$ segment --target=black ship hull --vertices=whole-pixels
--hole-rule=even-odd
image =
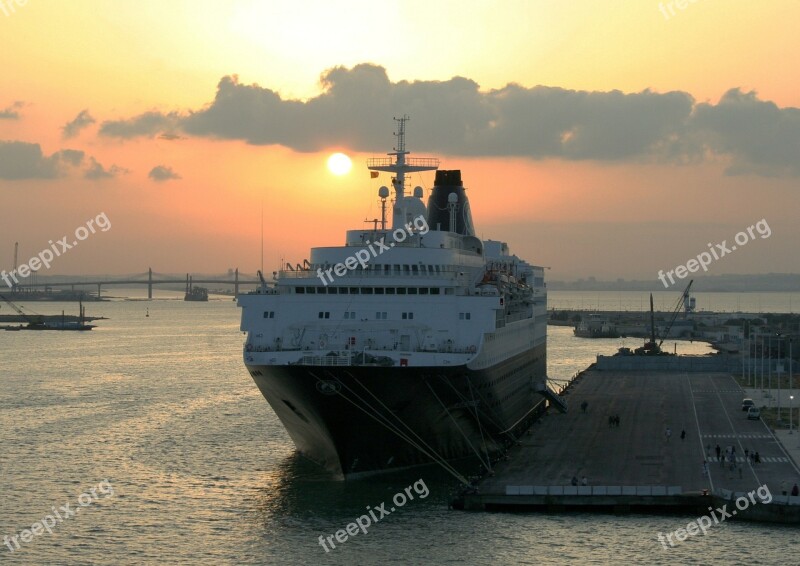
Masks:
[[[536,391],[536,384],[544,382],[546,373],[546,348],[542,344],[486,369],[473,370],[464,365],[451,367],[409,367],[270,365],[246,364],[253,379],[285,427],[300,453],[340,476],[351,477],[429,463],[439,458],[448,460],[470,456],[485,458],[486,451],[494,457],[526,430],[544,408],[542,397]]]

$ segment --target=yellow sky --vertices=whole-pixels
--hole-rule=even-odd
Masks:
[[[636,0],[614,2],[517,0],[366,2],[222,0],[27,0],[0,0],[0,35],[3,45],[0,79],[0,111],[20,101],[17,119],[0,119],[0,140],[39,143],[45,156],[66,148],[80,150],[107,168],[115,165],[127,171],[107,180],[88,181],[77,170],[57,179],[0,179],[4,206],[0,226],[0,265],[9,269],[14,240],[30,255],[104,209],[115,226],[59,260],[52,273],[166,271],[218,271],[237,266],[251,273],[259,264],[260,207],[265,206],[268,258],[303,259],[309,246],[341,243],[344,231],[376,215],[375,191],[388,180],[371,181],[363,170],[363,159],[391,150],[391,114],[378,127],[386,140],[370,154],[347,147],[346,141],[304,154],[286,147],[187,135],[177,141],[148,136],[122,140],[98,135],[98,126],[105,121],[128,119],[148,111],[185,114],[202,110],[213,101],[221,77],[237,74],[242,85],[256,83],[288,99],[310,100],[321,95],[320,75],[328,68],[370,63],[384,67],[391,81],[446,81],[457,75],[477,82],[484,93],[514,83],[526,88],[542,85],[588,91],[682,91],[715,105],[730,88],[738,87],[782,108],[799,106],[796,22],[800,21],[800,3],[795,1],[699,0],[692,2]],[[534,262],[555,266],[554,278],[591,275],[646,278],[704,246],[689,229],[655,245],[670,259],[635,258],[619,262],[611,250],[586,251],[599,222],[641,228],[646,241],[647,226],[719,226],[719,239],[730,238],[729,229],[767,217],[778,227],[766,253],[744,252],[720,272],[799,271],[798,259],[784,259],[800,235],[792,216],[798,202],[796,176],[725,175],[726,155],[713,156],[700,163],[678,165],[595,160],[529,159],[521,157],[440,155],[446,167],[463,169],[479,229],[488,238],[508,231],[512,247]],[[324,161],[333,150],[344,150],[356,160],[351,174],[333,178]],[[62,139],[61,128],[86,108],[97,121],[72,139]],[[576,235],[570,242],[538,241],[545,225]],[[170,167],[181,177],[159,184],[147,177],[156,164]],[[412,115],[408,144],[413,151],[415,123]],[[650,247],[627,242],[641,256]]]

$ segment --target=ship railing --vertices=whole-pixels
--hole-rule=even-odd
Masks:
[[[381,270],[359,270],[355,271],[349,271],[342,277],[335,276],[335,281],[350,281],[354,279],[367,278],[404,278],[408,277],[432,279],[457,279],[459,272],[453,271],[427,272],[385,272]],[[317,271],[315,270],[289,271],[279,271],[279,278],[284,279],[313,279],[320,281]]]
[[[405,164],[410,167],[438,168],[440,164],[440,160],[437,158],[407,157],[405,159]],[[393,158],[389,157],[383,157],[379,158],[369,158],[367,161],[367,168],[386,167],[391,167],[396,164]]]
[[[302,365],[325,366],[348,366],[352,365],[351,354],[339,354],[337,355],[325,355],[321,356],[317,355],[304,355],[299,362]]]
[[[262,345],[248,344],[243,345],[246,352],[269,352],[292,351],[298,351],[302,349],[298,347],[280,347]]]
[[[451,347],[445,346],[432,348],[416,347],[405,349],[399,347],[385,346],[375,346],[367,348],[356,348],[349,350],[350,354],[340,354],[341,357],[348,357],[354,353],[358,353],[363,351],[370,352],[389,352],[396,351],[401,352],[424,353],[442,353],[465,354],[475,354],[478,350],[477,346],[455,347]],[[309,346],[294,347],[278,347],[245,343],[244,348],[245,352],[250,353],[311,350]],[[317,356],[309,355],[305,357],[319,358],[329,356]]]

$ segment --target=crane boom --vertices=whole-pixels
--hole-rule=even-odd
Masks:
[[[34,324],[37,322],[33,319],[26,313],[17,305],[7,298],[4,295],[0,294],[0,298],[4,301],[9,305],[10,305],[12,309],[24,318],[26,322],[30,324]]]
[[[693,283],[693,280],[690,281],[680,297],[676,306],[673,311],[672,315],[666,328],[664,334],[659,343],[659,348],[663,343],[664,339],[669,336],[670,331],[676,320],[681,307],[685,302],[685,300],[689,293],[691,287]]]

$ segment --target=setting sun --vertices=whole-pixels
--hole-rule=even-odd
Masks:
[[[334,153],[328,158],[327,165],[330,171],[335,175],[343,175],[349,172],[352,166],[351,159],[346,155],[342,153]]]

